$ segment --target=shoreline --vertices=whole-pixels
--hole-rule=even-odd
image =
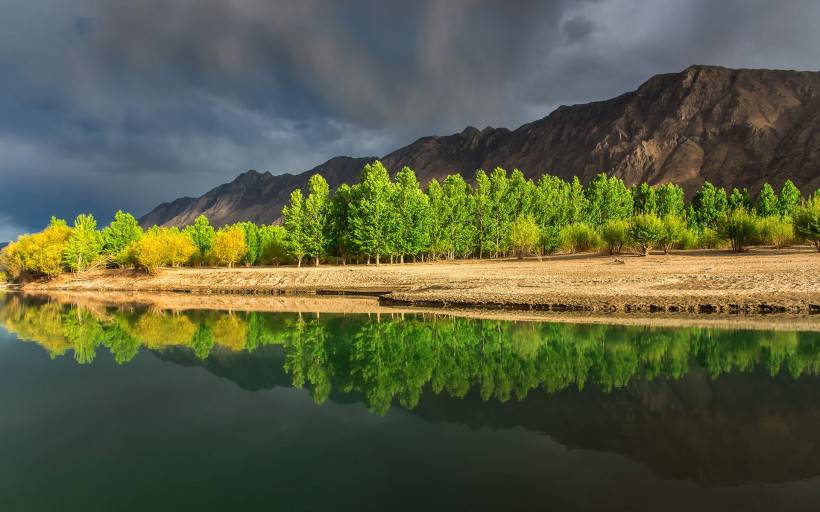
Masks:
[[[471,260],[373,266],[352,266],[217,268],[206,267],[165,269],[155,276],[128,270],[100,270],[77,275],[65,275],[51,281],[30,282],[20,288],[26,293],[77,292],[105,292],[172,293],[237,297],[247,295],[337,295],[378,297],[381,306],[432,309],[512,310],[530,312],[570,312],[607,315],[631,315],[638,314],[682,316],[732,315],[737,316],[820,316],[820,253],[807,247],[782,250],[756,249],[740,254],[717,251],[690,251],[648,256],[587,254],[550,256],[542,259],[512,260]]]

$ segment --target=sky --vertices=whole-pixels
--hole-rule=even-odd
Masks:
[[[543,117],[558,106],[604,99],[632,90],[654,74],[679,71],[694,63],[733,67],[820,70],[820,3],[813,0],[554,0],[329,1],[309,0],[0,0],[0,242],[43,227],[52,214],[71,220],[77,213],[92,212],[105,224],[119,208],[142,215],[161,202],[185,195],[197,196],[249,169],[276,173],[305,171],[335,155],[381,156],[422,136],[458,132],[467,126],[516,126]]]

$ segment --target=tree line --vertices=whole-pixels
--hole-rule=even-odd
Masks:
[[[628,249],[645,255],[654,250],[730,247],[737,252],[755,244],[784,247],[800,241],[812,243],[820,252],[820,190],[805,197],[789,179],[777,192],[766,182],[754,201],[746,188],[727,191],[706,181],[687,204],[682,187],[676,184],[626,186],[620,178],[599,174],[585,188],[577,177],[570,181],[546,174],[534,181],[517,170],[477,171],[471,184],[457,173],[421,186],[413,170],[405,166],[392,177],[380,161],[365,165],[357,184],[343,184],[333,193],[320,173],[310,177],[306,191],[294,190],[282,212],[282,225],[258,225],[247,221],[215,229],[203,215],[184,228],[154,226],[144,231],[132,215],[118,211],[112,223],[99,231],[92,215],[79,215],[71,226],[56,217],[39,233],[22,236],[2,251],[2,265],[15,280],[23,276],[53,276],[66,271],[77,272],[100,266],[133,266],[155,274],[162,267],[188,265],[275,265],[286,263],[373,263],[466,258],[494,258],[549,254],[557,251],[582,252],[607,249],[612,255]]]
[[[242,366],[243,354],[274,345],[283,348],[285,358],[259,358],[276,365],[261,373],[272,377],[287,371],[294,386],[308,387],[318,404],[327,399],[332,389],[359,394],[373,411],[383,415],[396,400],[407,409],[415,407],[425,389],[459,398],[476,388],[483,400],[523,399],[533,390],[549,393],[593,384],[606,391],[624,387],[635,377],[680,379],[694,367],[702,368],[713,379],[723,374],[763,369],[771,375],[816,375],[820,370],[820,344],[816,333],[787,331],[779,332],[686,328],[498,321],[451,317],[446,315],[383,315],[377,322],[364,315],[314,315],[248,312],[200,311],[173,312],[134,308],[98,310],[49,302],[28,302],[12,294],[0,307],[0,324],[20,338],[34,340],[55,357],[71,353],[79,364],[92,364],[98,351],[108,350],[118,364],[132,360],[141,349],[164,351],[178,347],[189,350],[195,358],[204,359],[217,350],[224,370]]]

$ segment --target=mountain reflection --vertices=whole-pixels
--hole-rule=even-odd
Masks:
[[[119,364],[128,363],[142,348],[179,362],[202,360],[204,364],[247,353],[248,358],[261,347],[279,346],[283,356],[260,361],[273,386],[285,371],[292,386],[309,388],[315,403],[322,403],[334,392],[360,395],[374,413],[385,414],[394,402],[409,410],[417,407],[423,392],[463,399],[471,391],[483,401],[522,400],[535,389],[550,394],[570,388],[580,390],[590,384],[605,392],[626,386],[631,381],[680,380],[694,368],[713,379],[722,374],[755,371],[795,379],[805,374],[816,375],[820,366],[820,337],[817,333],[728,330],[704,328],[669,328],[480,320],[437,315],[370,316],[366,315],[300,314],[200,311],[173,312],[142,309],[94,309],[26,299],[10,294],[0,306],[0,321],[8,331],[42,346],[53,358],[71,353],[79,364],[92,364],[98,351],[108,349]]]

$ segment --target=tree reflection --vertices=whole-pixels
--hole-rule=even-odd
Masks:
[[[728,372],[748,372],[762,366],[773,376],[784,372],[796,378],[804,374],[817,374],[820,367],[820,337],[817,333],[728,330],[697,328],[675,328],[496,321],[424,315],[372,318],[365,316],[282,314],[201,311],[181,312],[117,309],[100,310],[27,300],[15,295],[5,297],[0,309],[0,322],[21,339],[37,342],[54,358],[71,351],[79,364],[91,364],[102,346],[121,364],[132,360],[142,347],[157,351],[183,346],[201,360],[219,354],[250,352],[269,345],[279,345],[286,355],[283,369],[296,387],[307,387],[318,404],[328,399],[332,390],[363,395],[372,411],[383,414],[395,403],[412,410],[417,405],[425,389],[459,398],[475,388],[483,400],[522,400],[535,388],[551,393],[592,384],[608,391],[626,386],[635,377],[681,379],[695,363],[713,378]]]

